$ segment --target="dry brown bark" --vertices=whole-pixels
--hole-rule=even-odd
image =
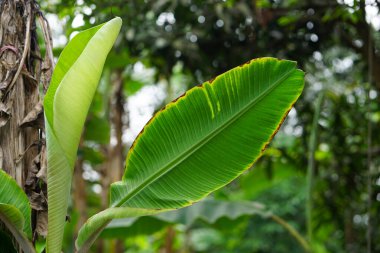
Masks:
[[[32,218],[33,240],[38,234],[46,235],[47,202],[46,197],[46,168],[43,109],[41,100],[40,87],[46,92],[53,67],[53,58],[50,31],[47,23],[40,12],[37,5],[34,1],[20,0],[1,0],[0,5],[0,167],[15,179],[19,185],[27,194],[30,200],[32,209]],[[46,52],[43,60],[37,42],[37,32],[36,19],[44,36]]]

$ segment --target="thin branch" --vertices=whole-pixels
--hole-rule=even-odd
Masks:
[[[309,244],[299,232],[294,229],[291,225],[281,218],[279,216],[275,215],[272,214],[270,217],[271,219],[280,225],[288,231],[299,244],[304,250],[305,252],[310,253],[312,252],[311,248]]]
[[[38,20],[41,26],[41,30],[42,30],[45,42],[47,56],[49,60],[52,65],[52,68],[54,68],[54,59],[53,52],[52,47],[53,49],[52,41],[51,30],[49,24],[46,20],[44,16],[43,17],[41,12],[38,17]]]
[[[307,232],[309,243],[312,243],[313,236],[312,221],[312,217],[313,201],[312,196],[314,180],[315,166],[315,152],[317,144],[318,123],[321,109],[323,101],[323,92],[321,92],[317,99],[317,102],[315,108],[314,115],[308,149],[309,149],[308,165],[307,170],[307,189],[306,212],[306,222]]]
[[[44,63],[48,66],[44,66],[44,70],[43,68],[45,78],[43,86],[44,90],[44,93],[46,93],[48,86],[49,85],[52,72],[55,66],[54,61],[52,40],[51,31],[49,24],[41,12],[40,14],[39,12],[38,19],[43,35],[46,48],[45,58],[44,59]],[[48,73],[45,72],[48,71]]]

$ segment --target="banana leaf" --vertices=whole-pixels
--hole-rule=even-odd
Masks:
[[[286,116],[301,93],[304,85],[304,73],[296,67],[295,62],[270,58],[261,58],[249,62],[225,73],[190,90],[157,113],[148,123],[133,143],[126,160],[126,168],[122,180],[111,185],[110,208],[92,217],[80,230],[76,244],[80,252],[84,252],[113,218],[140,216],[180,208],[190,205],[227,184],[253,165],[263,152],[279,129]],[[145,210],[140,213],[134,211],[132,216],[130,210]],[[112,209],[116,211],[114,216]]]
[[[14,179],[1,169],[0,170],[0,219],[5,225],[12,234],[24,252],[34,252],[33,244],[28,240],[32,238],[31,225],[31,210],[29,200],[25,193],[19,186]]]

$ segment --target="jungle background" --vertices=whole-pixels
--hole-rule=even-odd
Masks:
[[[311,246],[314,252],[380,252],[380,219],[379,215],[380,205],[380,95],[380,2],[373,0],[207,0],[203,1],[191,0],[95,0],[52,0],[38,2],[50,25],[53,34],[54,56],[58,57],[64,46],[77,32],[118,16],[123,19],[122,31],[106,63],[101,82],[86,123],[78,153],[73,186],[73,197],[63,252],[73,252],[74,237],[78,228],[91,215],[106,207],[108,202],[108,185],[121,178],[128,149],[136,136],[155,111],[191,88],[253,58],[268,56],[294,60],[306,73],[306,83],[304,92],[264,155],[253,167],[232,183],[208,197],[225,204],[235,203],[238,207],[221,209],[206,206],[199,215],[189,212],[180,219],[169,221],[154,219],[125,220],[106,231],[93,247],[93,252],[211,252],[306,252],[295,236],[268,215],[273,214],[298,232]],[[239,206],[248,202],[254,203],[256,212]],[[216,220],[210,220],[208,215],[222,213]],[[189,223],[189,216],[196,217]]]

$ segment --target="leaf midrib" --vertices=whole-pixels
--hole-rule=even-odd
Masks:
[[[269,93],[276,88],[294,72],[296,68],[294,67],[284,74],[270,87],[260,94],[238,112],[234,114],[226,121],[214,130],[210,132],[207,136],[199,141],[183,152],[161,169],[160,169],[155,173],[148,177],[149,178],[139,185],[129,193],[116,204],[115,207],[119,207],[132,198],[136,195],[146,187],[157,180],[170,171],[179,164],[193,154],[230,125],[238,119],[260,101]]]

